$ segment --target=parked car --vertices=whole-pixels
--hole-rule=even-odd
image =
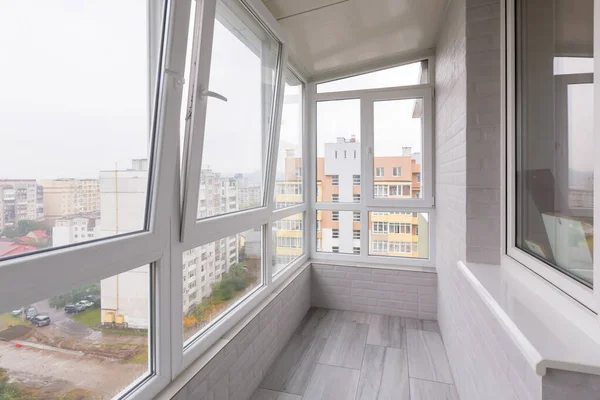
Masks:
[[[13,310],[11,313],[13,316],[17,317],[21,315],[24,311],[24,308],[20,308],[20,309]]]
[[[65,313],[78,313],[83,311],[87,308],[86,307],[78,303],[76,304],[67,304],[64,308]]]
[[[27,320],[30,320],[38,315],[38,311],[37,308],[33,307],[27,307],[25,311],[25,315]]]
[[[94,304],[94,303],[88,300],[82,300],[78,302],[77,301],[76,306],[81,306],[85,309],[92,307]]]
[[[37,327],[49,326],[51,321],[49,316],[45,315],[38,314],[38,315],[34,317],[31,319],[31,323]]]

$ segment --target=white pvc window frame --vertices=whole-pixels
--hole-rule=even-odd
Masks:
[[[275,164],[281,114],[283,86],[282,81],[287,62],[287,42],[285,34],[260,0],[239,0],[250,12],[281,44],[268,150],[266,154],[264,204],[259,208],[219,216],[196,223],[196,213],[206,101],[193,102],[193,125],[187,134],[180,171],[180,139],[181,113],[184,84],[187,43],[195,38],[199,43],[192,53],[198,62],[190,84],[197,90],[207,83],[211,57],[202,56],[211,49],[217,0],[199,0],[195,2],[168,0],[149,0],[150,43],[155,43],[160,52],[152,49],[149,69],[156,72],[156,89],[151,86],[152,135],[146,229],[142,231],[0,261],[0,304],[8,310],[32,303],[80,285],[98,281],[147,264],[152,265],[148,290],[150,294],[149,373],[126,388],[116,398],[139,399],[154,398],[211,346],[245,316],[308,259],[309,237],[307,228],[309,219],[306,202],[279,210],[274,210]],[[183,339],[183,291],[181,267],[183,251],[260,226],[263,231],[263,284],[186,346]],[[303,213],[303,254],[272,277],[272,226],[274,222],[298,213]],[[303,185],[307,187],[309,169],[306,103],[306,94],[303,99],[302,162]],[[196,8],[196,23],[199,28],[191,38],[188,33],[192,5]]]
[[[204,135],[204,122],[206,114],[206,99],[199,98],[195,103],[192,119],[198,116],[186,138],[187,151],[186,168],[184,172],[185,184],[182,193],[182,227],[173,227],[180,242],[172,248],[173,266],[180,266],[183,251],[250,229],[261,226],[263,231],[262,251],[263,285],[255,289],[223,314],[207,328],[184,343],[183,338],[183,322],[181,268],[172,269],[172,345],[172,377],[174,378],[190,365],[274,290],[275,286],[284,280],[307,260],[308,237],[305,222],[303,226],[303,254],[276,274],[272,276],[273,246],[272,228],[274,222],[299,213],[303,213],[303,222],[308,220],[306,202],[280,209],[275,209],[275,179],[284,86],[285,69],[289,68],[305,86],[305,80],[295,71],[287,65],[287,37],[263,4],[257,0],[239,0],[248,10],[280,44],[281,52],[278,61],[274,105],[264,168],[264,190],[263,205],[259,207],[197,220],[196,211],[198,199],[201,160]],[[215,16],[216,0],[206,0],[197,3],[200,9],[197,14],[201,15],[199,41],[198,67],[196,73],[196,92],[208,86],[212,38]],[[302,164],[303,184],[306,189],[307,176],[306,105],[306,97],[304,94],[302,136],[303,158]],[[305,190],[302,198],[306,198]]]
[[[324,79],[311,81],[307,86],[308,114],[310,121],[309,137],[310,141],[310,184],[306,186],[305,193],[310,202],[310,223],[311,237],[315,237],[317,216],[317,211],[351,211],[360,213],[361,230],[360,239],[360,254],[337,253],[317,251],[317,239],[313,240],[311,246],[311,259],[318,261],[334,261],[354,263],[361,265],[377,264],[416,267],[434,267],[435,253],[435,211],[433,161],[434,154],[433,139],[433,125],[434,111],[433,107],[434,85],[431,81],[434,74],[434,56],[425,56],[417,59],[403,60],[401,64],[381,65],[375,69],[360,71],[353,71],[349,75],[328,76]],[[374,198],[374,169],[372,153],[373,135],[373,105],[375,101],[389,100],[414,99],[422,97],[424,107],[423,112],[422,151],[423,155],[421,172],[425,180],[425,185],[421,184],[421,198],[397,199]],[[360,202],[345,203],[339,202],[317,202],[317,102],[324,101],[351,100],[360,99],[361,127],[361,155]],[[429,228],[429,259],[369,254],[369,211],[397,211],[428,214]],[[316,93],[316,84],[339,79],[353,75],[367,73],[377,70],[420,61],[428,60],[428,83],[409,86],[321,93]]]
[[[503,238],[502,243],[503,263],[516,263],[528,269],[591,311],[597,313],[600,309],[600,289],[597,289],[600,281],[600,251],[594,237],[594,288],[590,288],[531,255],[516,246],[516,138],[517,76],[516,72],[517,60],[517,54],[516,47],[517,43],[516,0],[506,0],[503,4],[502,40],[503,47],[501,66],[502,70],[502,105],[501,131],[504,136],[505,142],[502,147],[503,153],[501,158],[503,165],[503,172],[502,183],[504,195],[502,201]],[[594,106],[595,112],[594,129],[596,133],[600,126],[600,85],[596,82],[594,86]],[[598,193],[600,189],[600,159],[596,159],[594,170],[594,192]],[[594,25],[594,55],[600,54],[600,26]],[[594,196],[594,220],[600,220],[600,196]],[[600,20],[600,0],[594,0],[595,23]],[[594,74],[600,75],[600,57],[596,56],[594,60]],[[595,152],[600,151],[600,141],[595,141],[594,146]]]

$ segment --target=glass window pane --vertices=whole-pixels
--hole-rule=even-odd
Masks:
[[[516,188],[516,245],[524,251],[582,283],[591,287],[593,280],[593,246],[594,232],[593,209],[594,151],[591,145],[594,141],[593,46],[593,14],[591,1],[577,1],[577,8],[566,9],[555,3],[530,0],[523,0],[520,9],[535,7],[536,14],[518,14],[522,31],[517,32],[517,54],[523,54],[523,60],[517,60],[517,115],[522,117],[517,121]],[[577,21],[573,20],[573,9],[579,9]],[[562,57],[568,54],[578,54],[580,57]],[[535,35],[526,33],[535,31]]]
[[[184,342],[188,340],[198,333],[204,331],[214,322],[230,311],[258,287],[262,286],[264,281],[262,271],[262,229],[259,227],[200,246],[184,252],[182,260],[183,308]]]
[[[360,100],[355,99],[350,100],[330,101],[321,101],[317,103],[317,202],[331,202],[336,201],[350,203],[354,201],[354,194],[360,194],[360,186],[354,183],[360,180],[361,169],[360,132]]]
[[[0,75],[12,78],[4,80],[0,97],[0,142],[6,150],[0,159],[0,259],[51,247],[63,246],[145,229],[147,202],[151,91],[149,43],[148,7],[146,2],[130,2],[126,4],[112,0],[80,2],[76,7],[67,2],[50,1],[42,4],[15,2],[3,5],[0,15],[0,46],[3,60],[19,60],[0,63]],[[40,69],[40,58],[45,66]]]
[[[390,68],[337,80],[319,84],[317,84],[317,93],[370,89],[412,85],[427,83],[428,78],[427,69],[427,60],[422,61]]]
[[[202,163],[201,181],[197,217],[203,218],[261,206],[263,202],[265,153],[267,149],[272,118],[277,63],[281,45],[255,19],[240,3],[218,1],[214,32],[210,73],[209,90],[226,97],[227,101],[208,96]],[[210,184],[203,181],[210,180]]]
[[[374,198],[420,198],[421,182],[423,112],[422,107],[422,99],[414,99],[392,100],[374,102],[374,192]]]
[[[379,212],[369,212],[369,255],[396,257],[429,259],[429,214],[425,213],[377,211]]]
[[[299,213],[278,221],[273,224],[273,263],[272,274],[275,275],[296,259],[303,255],[303,213]]]
[[[285,83],[279,146],[277,163],[275,196],[276,208],[283,208],[302,203],[303,197],[302,163],[303,91],[303,84],[288,70]]]
[[[135,382],[149,375],[149,344],[151,266],[146,265],[108,278],[79,287],[13,310],[0,309],[0,398],[15,399],[110,399]]]
[[[355,212],[351,211],[331,211],[319,210],[317,213],[318,230],[317,235],[317,251],[322,252],[330,252],[352,254],[360,253],[360,238],[356,236],[355,231],[360,231],[360,221],[354,220]]]

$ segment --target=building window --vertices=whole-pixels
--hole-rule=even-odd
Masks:
[[[516,94],[510,115],[521,117],[507,122],[508,133],[516,147],[507,150],[516,156],[507,174],[514,177],[512,191],[514,198],[506,200],[509,205],[507,222],[509,226],[507,232],[515,232],[509,239],[508,253],[563,290],[576,290],[584,294],[584,288],[564,281],[568,277],[587,287],[594,287],[594,177],[597,164],[593,146],[598,128],[594,124],[594,116],[598,107],[594,95],[594,30],[598,29],[594,24],[593,2],[577,2],[581,14],[576,21],[571,11],[552,2],[534,2],[530,0],[522,0],[518,3],[515,26],[521,27],[515,33],[515,81],[510,88]],[[582,294],[569,293],[579,301],[583,301]],[[548,266],[563,274],[549,273]],[[571,24],[576,24],[578,28],[564,30]],[[536,13],[522,11],[535,7]],[[577,53],[576,57],[565,56]]]
[[[376,240],[372,242],[372,249],[373,253],[387,253],[388,251],[388,242],[386,241],[382,241]]]
[[[339,186],[339,175],[332,175],[332,186]]]
[[[377,167],[376,170],[376,177],[384,177],[384,168],[382,167]]]
[[[412,253],[418,253],[418,244],[417,242],[413,242],[412,245]]]
[[[353,230],[353,239],[360,239],[360,230]]]
[[[356,203],[360,203],[361,195],[359,194],[353,194],[353,202]]]
[[[383,234],[387,234],[388,232],[388,223],[386,222],[373,222],[373,233]]]
[[[334,153],[334,156],[336,160],[338,158],[338,154],[337,149]]]
[[[353,212],[353,221],[356,222],[360,222],[360,212]]]
[[[296,167],[296,177],[302,177],[302,168],[298,167],[297,169]]]
[[[360,180],[360,175],[353,175],[353,185],[356,186],[360,186],[361,181]]]
[[[375,185],[374,190],[374,197],[377,198],[384,198],[388,197],[389,193],[389,186],[387,185]]]
[[[347,157],[347,152],[348,151],[344,150],[344,156],[345,160]]]
[[[418,173],[414,175],[416,175],[416,180],[419,184],[421,181],[421,175],[422,174]]]
[[[354,150],[354,159],[358,158],[357,157],[357,152],[358,151]]]
[[[339,253],[339,246],[332,246],[332,252],[335,253]]]
[[[339,238],[339,229],[334,228],[333,230],[332,228],[332,238]]]
[[[337,194],[332,194],[332,202],[339,202],[339,195]]]
[[[332,211],[331,214],[332,217],[332,221],[339,221],[339,211]]]
[[[400,177],[402,175],[401,171],[401,167],[393,167],[393,176],[396,177]]]

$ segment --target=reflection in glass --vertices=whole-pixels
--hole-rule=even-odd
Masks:
[[[594,234],[593,201],[594,156],[593,151],[594,133],[593,114],[594,106],[592,65],[593,61],[593,12],[572,13],[559,7],[555,10],[552,2],[542,2],[538,0],[523,0],[520,9],[535,7],[536,13],[522,15],[523,21],[519,24],[523,30],[517,44],[519,48],[517,54],[522,54],[528,59],[517,67],[517,91],[520,95],[517,102],[520,107],[516,114],[520,116],[517,126],[516,224],[516,243],[519,248],[590,287],[593,282],[593,238]],[[568,8],[582,10],[593,5],[591,1],[576,1]],[[561,57],[576,44],[580,57]],[[575,24],[579,26],[577,30],[565,29]],[[533,29],[535,34],[527,35]]]

